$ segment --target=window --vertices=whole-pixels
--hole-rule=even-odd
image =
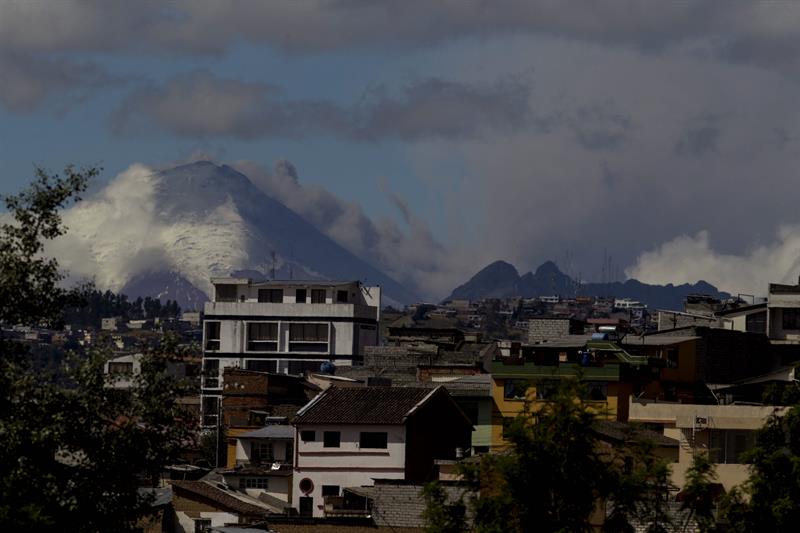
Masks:
[[[235,302],[237,294],[237,286],[235,285],[226,284],[226,285],[215,285],[216,293],[215,302]]]
[[[336,485],[322,485],[322,497],[331,496],[339,496],[340,492],[340,486]]]
[[[679,351],[677,347],[671,347],[665,349],[666,355],[666,364],[668,368],[678,368],[679,364]]]
[[[367,448],[386,449],[387,447],[388,436],[386,432],[360,432],[360,448]]]
[[[239,489],[257,489],[268,490],[268,478],[262,478],[240,478],[239,485]]]
[[[536,398],[540,400],[548,400],[554,397],[557,391],[558,387],[558,382],[553,380],[548,380],[546,381],[542,381],[536,384]]]
[[[340,447],[340,431],[325,431],[323,435],[324,448],[336,448]]]
[[[338,290],[337,293],[337,303],[347,303],[348,301],[348,291],[346,290]]]
[[[202,400],[202,410],[203,426],[215,426],[218,421],[219,397],[204,396]]]
[[[289,332],[289,350],[295,352],[299,351],[304,352],[328,352],[328,324],[291,324]]]
[[[249,370],[263,372],[270,372],[275,373],[277,369],[277,361],[261,360],[247,360],[246,363],[246,369]]]
[[[252,322],[247,324],[247,351],[277,351],[278,327],[278,323],[260,323]]]
[[[284,461],[289,464],[293,464],[294,447],[294,443],[291,441],[286,441],[285,448],[285,456]]]
[[[288,363],[288,374],[297,375],[305,374],[307,372],[319,372],[323,361],[299,361],[290,360]]]
[[[261,464],[272,463],[274,460],[274,453],[272,441],[260,441],[254,440],[251,444],[251,456],[250,454],[251,463],[256,464]]]
[[[283,303],[283,289],[258,289],[258,302],[265,303]]]
[[[763,312],[753,313],[746,316],[746,332],[766,334],[766,323],[767,315],[766,311]]]
[[[784,330],[800,330],[800,309],[795,309],[784,308],[782,311],[782,326]]]
[[[296,303],[306,303],[306,289],[297,289],[296,292],[296,300],[295,298]]]
[[[713,462],[725,464],[738,464],[743,463],[741,455],[755,446],[756,440],[756,431],[752,430],[710,430],[709,442],[710,454],[710,458]]]
[[[314,442],[316,439],[315,431],[306,430],[300,432],[300,436],[302,441],[305,442]]]
[[[506,379],[504,383],[504,399],[511,400],[524,400],[529,384],[527,380],[517,379]],[[537,391],[538,393],[538,386]]]
[[[211,519],[203,518],[194,519],[194,533],[204,533],[210,529],[212,525]]]
[[[203,386],[206,388],[220,388],[219,379],[219,359],[203,359]]]
[[[597,381],[587,381],[583,383],[585,390],[584,399],[592,401],[607,401],[607,382]]]
[[[220,350],[220,336],[221,322],[205,322],[205,349],[211,351]]]
[[[109,362],[108,367],[108,374],[113,375],[131,375],[133,372],[133,362]]]
[[[311,303],[316,303],[318,304],[322,303],[326,303],[326,291],[323,289],[311,289]]]

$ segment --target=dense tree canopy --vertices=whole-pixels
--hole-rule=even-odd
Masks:
[[[138,487],[157,477],[163,466],[175,460],[182,446],[191,441],[193,421],[178,406],[177,399],[184,389],[165,372],[168,360],[179,353],[175,343],[166,338],[156,350],[147,351],[142,361],[142,371],[129,391],[114,390],[101,370],[109,355],[97,350],[65,359],[57,381],[53,374],[33,368],[26,345],[0,336],[0,531],[133,531],[138,520],[149,511],[149,498],[139,493]],[[12,220],[0,226],[0,322],[6,325],[56,326],[66,305],[75,305],[79,295],[60,286],[61,277],[56,261],[43,256],[44,242],[65,232],[58,210],[77,198],[97,172],[96,168],[77,171],[68,167],[62,177],[38,169],[36,181],[24,192],[4,199]]]

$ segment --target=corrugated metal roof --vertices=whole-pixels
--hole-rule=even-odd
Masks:
[[[262,438],[285,439],[292,439],[294,436],[294,429],[291,425],[278,424],[274,424],[240,435],[239,438]]]

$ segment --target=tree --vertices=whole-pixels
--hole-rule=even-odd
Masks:
[[[665,514],[663,505],[668,470],[664,462],[652,454],[652,447],[641,441],[610,448],[599,443],[595,429],[597,414],[588,404],[580,400],[585,393],[578,380],[565,379],[561,381],[548,401],[535,404],[527,403],[525,408],[504,431],[510,444],[508,452],[483,456],[479,463],[462,463],[463,486],[474,528],[478,533],[521,532],[576,532],[592,530],[591,517],[599,508],[598,503],[609,502],[611,513],[603,529],[609,531],[633,531],[631,523],[635,521],[663,525]],[[447,513],[435,512],[436,498],[428,500],[428,531],[451,531],[444,527],[449,519]]]
[[[692,463],[686,474],[686,483],[682,491],[684,499],[681,508],[687,513],[684,525],[684,530],[690,528],[692,522],[696,523],[699,533],[708,533],[714,531],[716,527],[716,518],[714,513],[716,505],[716,492],[714,482],[716,478],[713,464],[706,453],[696,450],[693,456]]]
[[[751,531],[792,532],[797,531],[800,520],[800,405],[794,405],[783,416],[773,415],[757,433],[756,445],[744,458],[751,464],[749,477],[743,486],[730,492],[723,503],[722,521],[728,524],[730,531],[739,532]]]
[[[176,459],[181,447],[191,441],[193,420],[177,405],[177,398],[185,389],[166,374],[167,362],[178,351],[174,340],[166,339],[157,350],[148,350],[142,361],[142,370],[130,392],[111,388],[102,371],[109,354],[96,350],[66,358],[59,374],[37,371],[31,365],[30,354],[24,345],[0,336],[0,531],[133,531],[138,520],[149,511],[150,497],[140,494],[137,488],[157,477],[163,467]],[[13,219],[0,227],[0,323],[56,326],[66,304],[74,304],[79,295],[58,285],[63,278],[56,261],[43,255],[45,241],[58,237],[65,231],[58,210],[79,197],[98,170],[91,168],[79,172],[68,166],[62,178],[37,168],[37,179],[28,190],[4,200]]]

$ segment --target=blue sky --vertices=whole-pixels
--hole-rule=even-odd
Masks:
[[[34,163],[56,170],[66,164],[103,164],[103,180],[111,180],[135,162],[158,166],[207,154],[219,162],[249,161],[270,169],[281,158],[293,162],[302,185],[327,190],[342,204],[356,205],[370,220],[392,219],[391,231],[405,232],[403,252],[385,260],[408,268],[408,282],[440,295],[494,259],[507,259],[524,272],[551,258],[583,279],[600,280],[603,250],[609,250],[617,268],[646,281],[682,283],[704,279],[735,292],[798,276],[794,238],[800,219],[796,209],[796,170],[800,161],[800,112],[796,105],[800,66],[800,3],[585,1],[500,1],[489,4],[444,1],[372,2],[315,0],[306,2],[130,2],[68,1],[53,3],[0,0],[0,193],[16,192],[31,178]]]

